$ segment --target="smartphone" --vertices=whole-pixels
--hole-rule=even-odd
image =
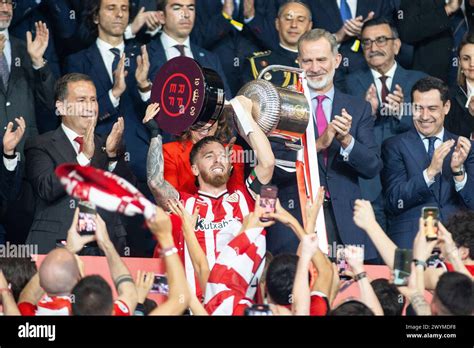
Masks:
[[[96,214],[97,214],[95,205],[89,202],[84,201],[80,201],[78,205],[79,207],[78,231],[81,235],[94,235],[97,228],[96,221]]]
[[[152,288],[149,292],[168,296],[169,292],[169,288],[168,281],[166,276],[161,274],[155,274]]]
[[[349,266],[346,260],[344,250],[342,249],[338,249],[336,253],[336,264],[338,269],[339,277],[342,280],[352,280],[351,276],[344,274],[344,272],[348,270]]]
[[[265,213],[274,213],[275,211],[276,202],[278,194],[278,189],[276,186],[270,185],[265,185],[261,187],[260,194],[260,206],[265,209],[264,210]],[[260,221],[265,222],[271,221],[273,219],[265,218],[260,218]]]
[[[253,306],[245,309],[244,314],[246,316],[269,316],[273,315],[273,314],[268,305],[262,304],[254,304]]]
[[[425,222],[425,228],[424,228],[426,240],[429,241],[437,240],[438,232],[438,230],[439,208],[435,207],[423,207],[422,210],[422,216]]]
[[[412,251],[411,249],[401,249],[397,248],[395,252],[394,268],[392,272],[393,274],[393,284],[397,286],[406,286],[408,283],[408,279],[411,273]]]

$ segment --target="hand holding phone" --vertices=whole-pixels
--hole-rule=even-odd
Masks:
[[[408,279],[411,273],[411,263],[413,258],[412,249],[401,249],[397,248],[395,252],[394,267],[392,272],[393,278],[393,284],[397,286],[406,286],[408,283]]]
[[[278,188],[275,186],[269,185],[265,185],[261,187],[260,196],[260,206],[264,209],[264,213],[273,213],[275,212],[276,202],[278,194]],[[264,222],[272,221],[273,219],[261,217],[259,221]]]
[[[97,213],[96,210],[95,205],[89,202],[84,201],[80,201],[78,205],[79,207],[78,231],[80,235],[93,235],[97,229],[96,221],[96,217]]]
[[[439,212],[439,208],[435,207],[422,207],[422,216],[425,222],[424,225],[424,230],[425,236],[427,241],[437,240],[438,236],[438,226]]]

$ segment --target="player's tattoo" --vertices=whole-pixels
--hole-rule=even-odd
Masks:
[[[431,315],[431,310],[429,305],[424,297],[421,293],[415,293],[415,294],[411,296],[410,301],[411,304],[416,313],[421,316],[424,315]]]
[[[162,148],[162,139],[161,135],[159,135],[151,139],[150,146],[147,157],[147,179],[148,185],[155,198],[157,204],[164,208],[167,208],[167,200],[173,198],[178,199],[179,195],[176,189],[164,179],[164,160]]]

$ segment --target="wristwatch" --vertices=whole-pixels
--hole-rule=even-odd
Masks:
[[[150,80],[146,81],[148,82],[148,86],[144,88],[142,88],[138,87],[139,91],[143,93],[146,93],[152,90],[152,86],[153,86],[152,82]]]

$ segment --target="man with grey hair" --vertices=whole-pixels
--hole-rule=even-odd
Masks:
[[[365,249],[365,259],[376,259],[376,252],[371,242],[357,226],[352,221],[354,201],[362,196],[358,181],[359,177],[372,178],[379,174],[382,164],[378,147],[374,140],[372,111],[370,104],[363,99],[344,94],[334,87],[334,76],[342,58],[338,51],[338,45],[335,36],[322,29],[314,29],[301,37],[298,44],[300,67],[306,71],[306,78],[310,92],[318,158],[320,183],[326,190],[324,205],[324,211],[328,240],[331,250],[335,250],[336,244],[350,244],[363,245]]]

